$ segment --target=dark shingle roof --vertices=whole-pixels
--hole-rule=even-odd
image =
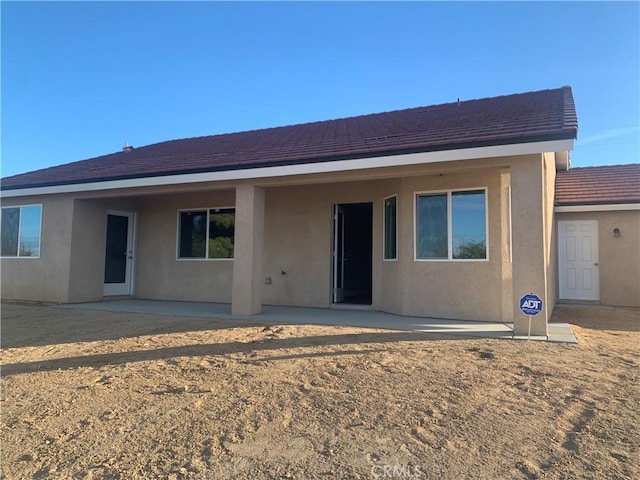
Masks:
[[[395,154],[576,138],[577,120],[571,87],[562,88],[430,106],[289,126],[168,141],[134,149],[9,177],[2,180],[2,190],[123,179],[329,161]]]
[[[557,173],[555,185],[556,189],[555,205],[559,206],[582,205],[614,204],[631,203],[640,203],[640,164],[634,164],[575,168],[570,170]]]

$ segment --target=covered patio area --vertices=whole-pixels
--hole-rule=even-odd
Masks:
[[[401,316],[374,310],[353,309],[288,307],[282,306],[264,306],[260,315],[236,315],[231,313],[231,304],[221,303],[165,301],[133,299],[120,299],[98,302],[67,304],[59,305],[58,308],[120,312],[189,317],[228,319],[269,324],[304,324],[359,327],[460,335],[493,338],[516,339],[527,339],[526,335],[514,335],[512,323],[469,321],[405,316]],[[531,340],[567,343],[578,343],[568,323],[550,323],[548,327],[548,337],[532,335]]]

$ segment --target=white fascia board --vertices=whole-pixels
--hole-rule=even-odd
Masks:
[[[582,212],[612,211],[619,211],[640,210],[640,203],[628,203],[624,204],[611,204],[589,205],[560,206],[554,207],[554,212],[557,213]]]
[[[550,152],[567,151],[573,149],[573,139],[537,142],[427,152],[312,163],[218,171],[188,174],[146,177],[129,179],[39,187],[0,191],[0,197],[7,198],[24,196],[96,191],[141,187],[173,185],[206,182],[229,181],[336,172],[377,168],[457,161],[463,160],[502,157]]]

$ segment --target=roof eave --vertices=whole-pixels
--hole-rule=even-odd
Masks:
[[[354,162],[354,165],[363,161],[382,159],[398,159],[403,156],[426,155],[430,158],[423,163],[446,162],[450,158],[458,160],[477,158],[487,158],[487,152],[494,151],[493,156],[502,156],[522,154],[552,152],[568,152],[573,148],[574,134],[570,132],[563,132],[559,134],[538,136],[514,143],[512,138],[501,141],[481,141],[455,145],[438,145],[427,148],[410,148],[391,151],[333,157],[316,158],[259,164],[225,166],[218,168],[196,169],[187,169],[179,171],[163,172],[150,175],[146,174],[104,177],[81,181],[49,182],[5,187],[0,182],[0,196],[4,197],[30,195],[36,190],[54,187],[69,187],[69,191],[73,191],[73,186],[79,186],[132,180],[173,178],[197,175],[212,174],[207,176],[218,174],[234,179],[259,178],[263,176],[266,169],[272,170],[267,176],[272,176],[273,169],[288,169],[308,170],[304,167],[322,165],[317,172],[328,173],[326,172],[397,165],[403,164],[392,161],[391,164],[374,165],[381,162],[371,162],[372,165],[347,168],[344,162]],[[235,177],[227,174],[238,171]],[[156,185],[164,184],[160,179]],[[177,183],[168,180],[166,184]],[[246,174],[252,171],[257,175]],[[440,156],[441,160],[432,160]],[[330,166],[335,164],[335,170]],[[303,173],[316,173],[311,171]]]
[[[554,210],[555,213],[591,212],[606,211],[623,211],[636,210],[640,211],[640,200],[631,200],[627,201],[602,203],[578,203],[568,204],[564,203],[559,205],[555,205]]]

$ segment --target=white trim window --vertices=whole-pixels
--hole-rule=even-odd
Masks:
[[[235,212],[235,208],[231,207],[225,208],[207,208],[178,211],[178,226],[177,259],[234,259]]]
[[[463,190],[452,190],[440,192],[420,192],[415,194],[415,260],[447,260],[484,261],[488,260],[487,193],[486,188]]]
[[[397,226],[398,222],[397,215],[397,194],[384,198],[383,205],[383,226],[384,230],[383,237],[383,259],[386,261],[393,260],[397,260],[398,229]]]
[[[2,257],[15,257],[36,258],[40,257],[42,204],[31,205],[2,207],[1,211],[0,230],[0,249]]]

